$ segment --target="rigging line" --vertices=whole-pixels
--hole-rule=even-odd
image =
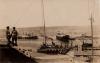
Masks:
[[[44,12],[45,14],[44,9],[44,0],[41,0],[41,5],[42,11],[42,15],[43,27],[44,37],[44,41],[46,45],[46,33],[45,22],[45,16]]]
[[[92,32],[93,37],[92,35],[92,42],[93,42],[95,41],[94,40],[93,35],[94,37],[93,33],[94,33],[93,25],[95,14],[95,4],[96,6],[95,2],[96,4],[95,0],[93,0],[93,13],[91,25],[92,27],[91,26]],[[94,53],[93,47],[92,46],[92,56],[93,54],[94,56],[93,52]],[[93,45],[94,47],[94,44],[95,43],[93,43]],[[91,57],[93,58],[93,56]],[[94,59],[92,59],[92,60],[93,60]],[[93,63],[93,62],[92,61],[92,63]]]
[[[90,11],[91,13],[90,8],[90,0],[88,0],[88,14],[90,19]]]
[[[91,17],[91,13],[94,18],[95,12],[95,4],[96,4],[95,0],[88,0],[88,12],[90,19]]]
[[[93,18],[95,16],[95,12],[96,0],[93,0]]]

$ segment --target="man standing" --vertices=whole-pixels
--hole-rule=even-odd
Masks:
[[[12,41],[13,45],[17,46],[17,39],[18,33],[15,27],[13,27],[12,34]]]
[[[6,36],[8,43],[7,45],[10,45],[11,43],[10,38],[11,40],[11,34],[10,33],[9,26],[7,26],[6,29]]]

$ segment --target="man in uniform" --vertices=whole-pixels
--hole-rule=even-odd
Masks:
[[[12,34],[12,41],[13,45],[17,46],[17,39],[18,33],[15,27],[13,27]]]
[[[8,43],[7,45],[10,45],[11,43],[10,38],[11,40],[11,34],[10,33],[9,26],[7,26],[6,29],[6,36]]]

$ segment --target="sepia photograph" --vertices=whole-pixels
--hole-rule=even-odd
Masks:
[[[100,0],[0,0],[0,63],[99,63],[100,61],[100,42],[99,44],[100,38]]]

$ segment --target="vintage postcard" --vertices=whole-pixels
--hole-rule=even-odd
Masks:
[[[100,36],[100,11],[100,0],[0,0],[0,63],[99,63],[100,61],[100,42],[99,44]]]

